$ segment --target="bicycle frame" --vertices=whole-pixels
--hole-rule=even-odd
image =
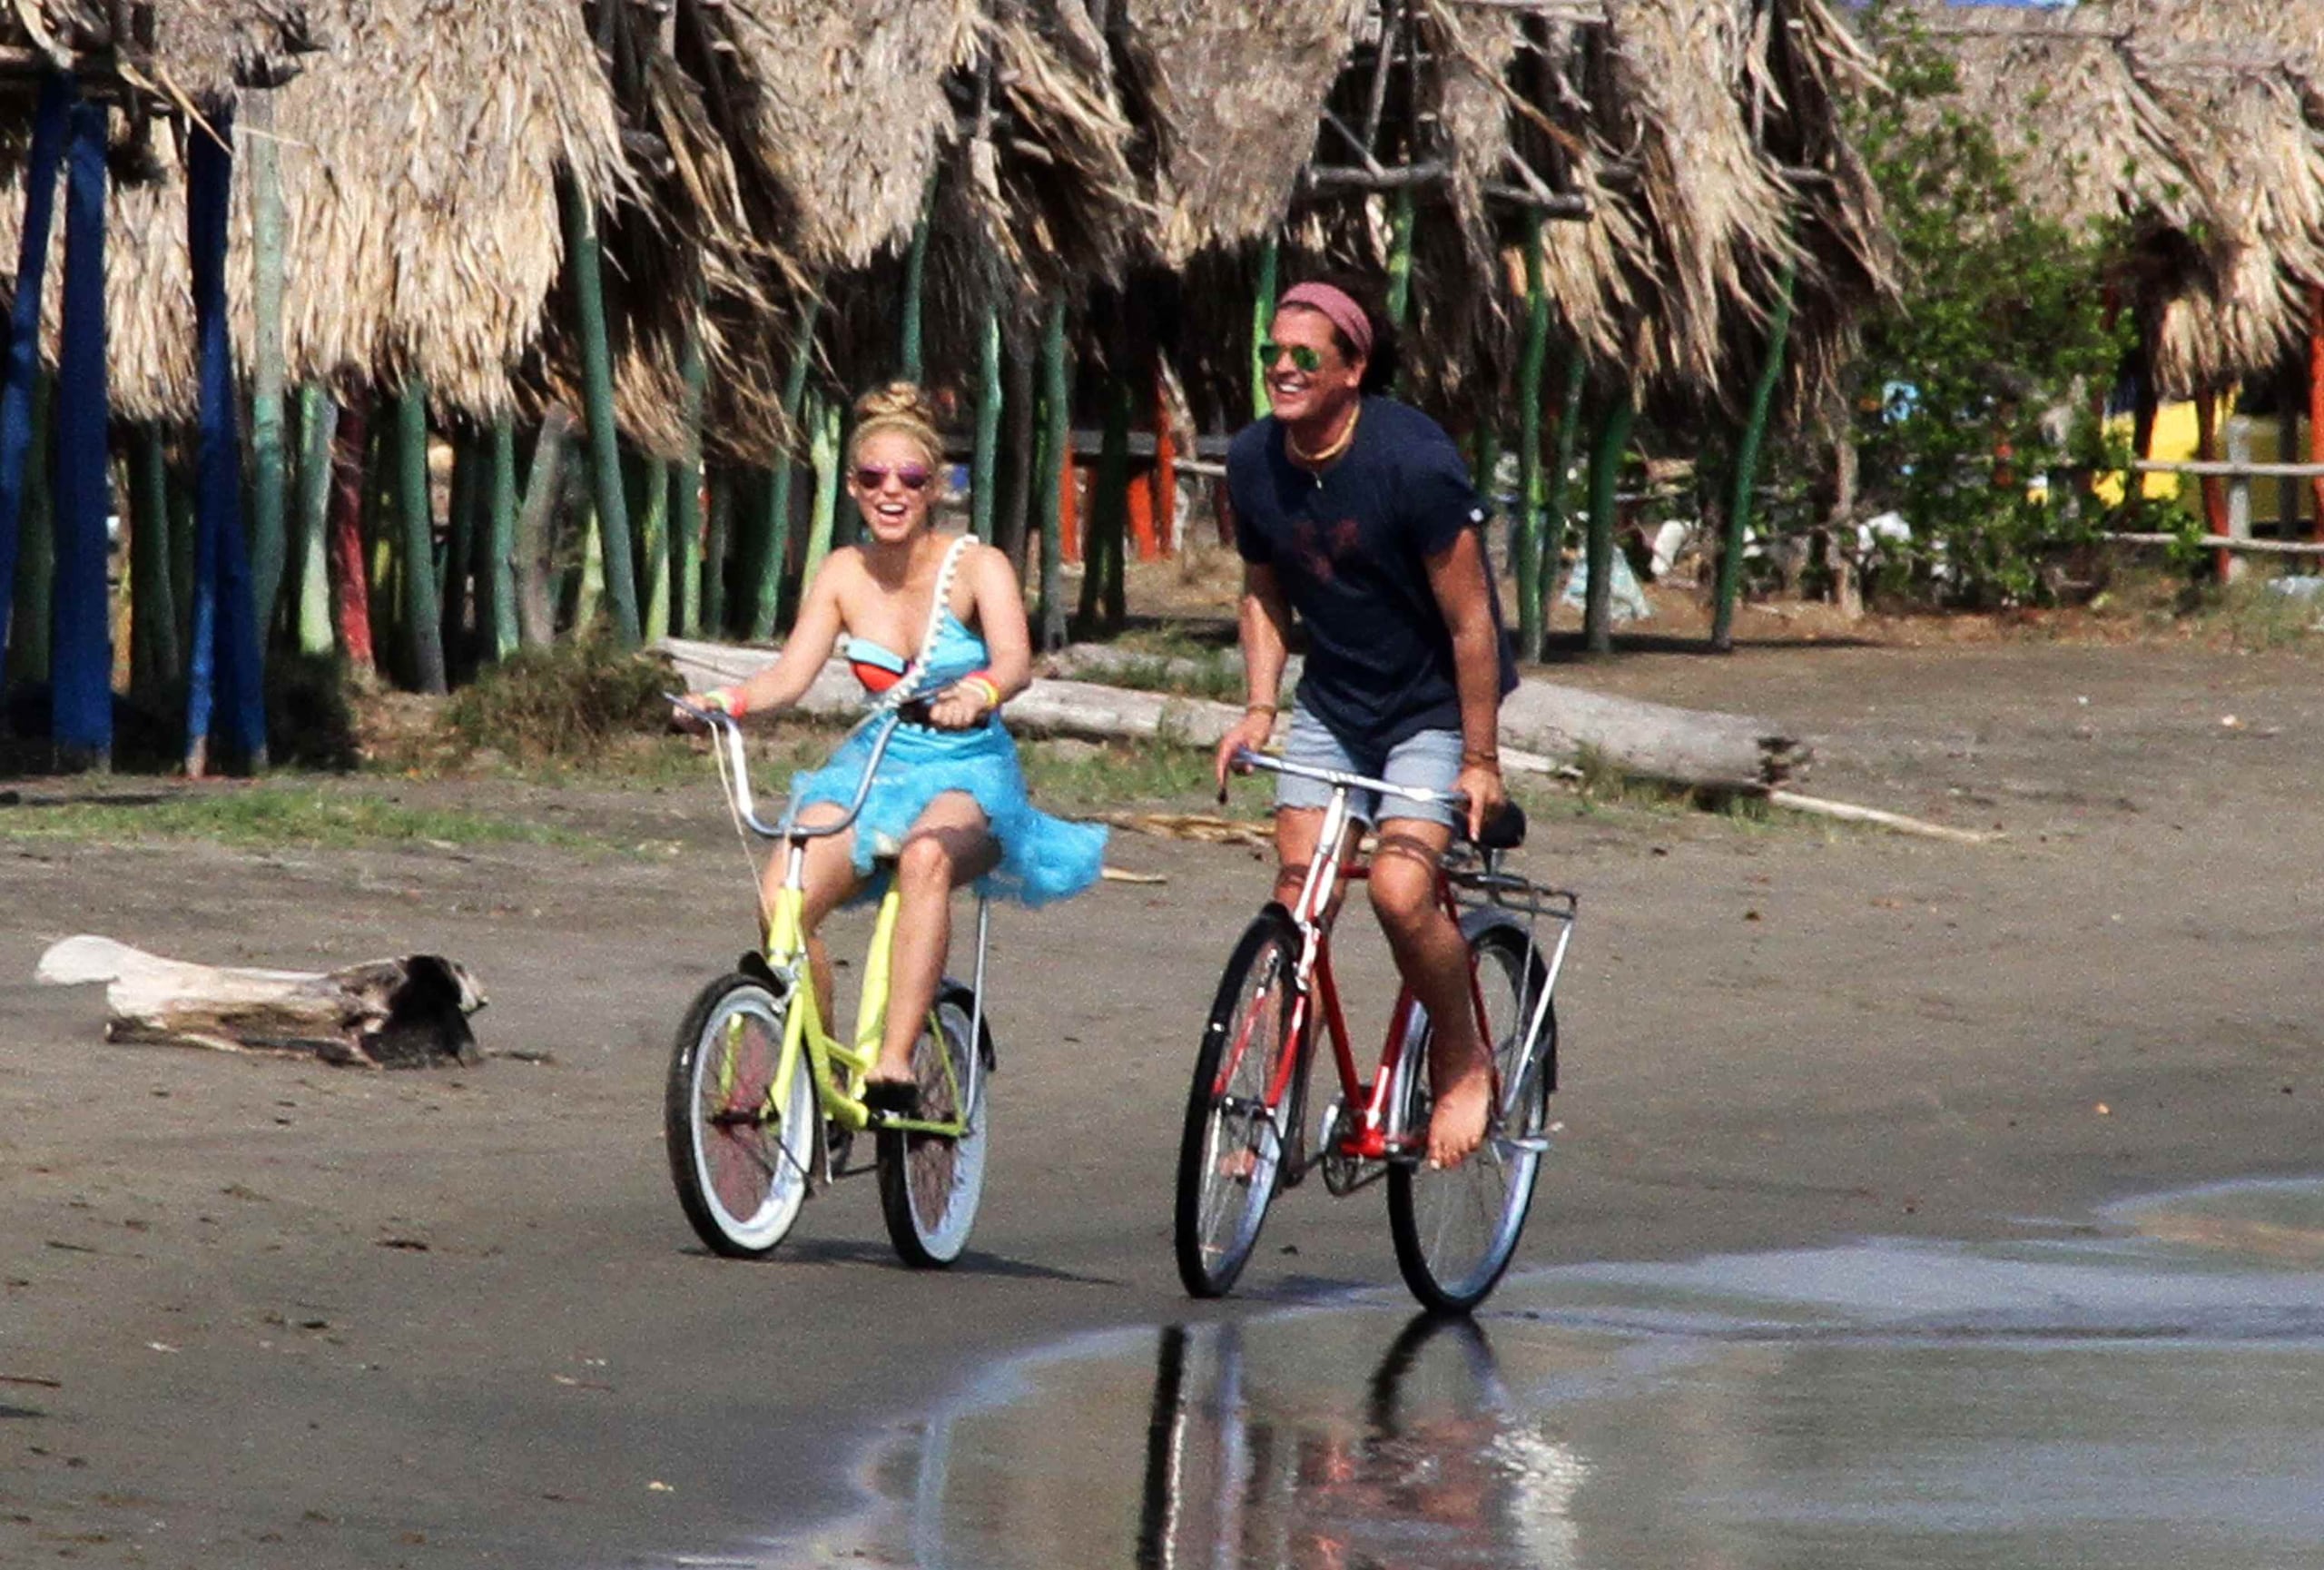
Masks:
[[[803,878],[804,837],[791,839],[785,882],[773,901],[765,953],[769,968],[783,982],[789,1000],[782,1052],[766,1101],[771,1108],[782,1106],[803,1059],[811,1073],[824,1118],[853,1132],[871,1126],[873,1115],[861,1098],[868,1073],[878,1059],[889,1004],[891,957],[901,896],[892,886],[882,895],[867,954],[853,1042],[842,1042],[824,1023],[808,966]],[[881,1113],[877,1126],[884,1130],[958,1137],[967,1130],[959,1120],[938,1121]],[[976,1014],[980,1016],[983,976],[989,931],[989,907],[980,898],[977,922]],[[971,1020],[971,1044],[980,1040],[980,1018]],[[952,1104],[959,1105],[959,1085],[950,1084]],[[932,1006],[928,1029],[940,1029]],[[949,1056],[945,1060],[948,1081],[952,1071]]]
[[[1332,966],[1329,938],[1334,902],[1345,884],[1369,879],[1370,865],[1347,865],[1352,789],[1386,791],[1415,801],[1465,805],[1461,795],[1407,787],[1332,770],[1310,768],[1246,751],[1239,760],[1251,766],[1315,777],[1334,788],[1302,888],[1289,913],[1301,939],[1301,955],[1294,974],[1288,1032],[1295,1046],[1277,1067],[1265,1096],[1269,1111],[1283,1107],[1294,1083],[1306,1072],[1318,1018],[1331,1048],[1346,1115],[1334,1129],[1330,1148],[1307,1157],[1299,1170],[1334,1155],[1363,1161],[1417,1162],[1424,1152],[1425,1132],[1401,1127],[1402,1098],[1394,1093],[1412,1039],[1418,1000],[1408,984],[1400,985],[1374,1077],[1368,1084],[1361,1079]],[[1571,933],[1571,894],[1555,894],[1564,902],[1561,930],[1542,990],[1526,1022],[1520,1075],[1530,1071]],[[1441,864],[1433,873],[1433,897],[1449,918],[1460,921],[1452,874]],[[1482,987],[1472,957],[1468,972],[1470,1001],[1481,1041],[1492,1034]],[[1514,886],[1532,887],[1489,866],[1479,885],[1498,904]],[[1221,1069],[1226,1078],[1250,1043],[1239,1041]],[[1496,1109],[1502,1103],[1503,1088],[1495,1064],[1492,1096]],[[1547,907],[1536,897],[1533,903],[1512,907],[1539,913]]]
[[[881,900],[866,959],[853,1042],[841,1042],[822,1020],[809,963],[803,884],[807,842],[844,833],[858,818],[901,715],[901,706],[875,709],[872,721],[881,726],[853,799],[838,820],[812,825],[797,823],[795,807],[773,825],[760,820],[751,791],[739,726],[732,716],[666,694],[673,705],[708,724],[736,818],[747,830],[784,844],[785,870],[768,913],[763,958],[788,999],[780,1056],[764,1106],[770,1111],[783,1105],[803,1060],[811,1074],[822,1118],[852,1132],[876,1126],[874,1114],[862,1099],[868,1072],[877,1061],[889,1005],[891,954],[901,896],[891,883]],[[989,903],[979,896],[970,1051],[980,1042],[990,919]],[[958,1138],[968,1131],[965,1121],[908,1117],[886,1111],[876,1114],[878,1130]],[[927,1028],[940,1031],[932,1003]],[[960,1105],[959,1085],[950,1084],[952,1105]],[[944,1058],[948,1081],[952,1073],[949,1055]]]

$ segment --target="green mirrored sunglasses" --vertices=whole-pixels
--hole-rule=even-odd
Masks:
[[[1288,354],[1295,368],[1300,372],[1313,374],[1321,369],[1322,356],[1316,349],[1304,345],[1284,345],[1270,341],[1263,341],[1257,345],[1258,359],[1263,369],[1272,370],[1283,355]]]

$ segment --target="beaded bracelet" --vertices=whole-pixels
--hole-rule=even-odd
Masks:
[[[961,678],[960,684],[964,688],[980,688],[984,698],[984,707],[989,712],[997,712],[1002,705],[1002,695],[997,684],[987,672],[978,671]]]

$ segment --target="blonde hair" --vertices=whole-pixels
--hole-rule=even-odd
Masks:
[[[940,478],[944,469],[944,448],[934,423],[934,409],[923,390],[913,381],[897,380],[862,395],[854,405],[855,424],[849,442],[850,467],[855,465],[865,441],[874,435],[893,434],[907,438],[920,447],[931,471]]]

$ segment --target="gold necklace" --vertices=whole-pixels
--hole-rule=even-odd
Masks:
[[[1321,469],[1344,455],[1352,446],[1361,414],[1360,403],[1353,409],[1340,434],[1320,451],[1310,453],[1301,449],[1287,430],[1285,433],[1286,452],[1295,462],[1315,472],[1318,486],[1322,483]]]

